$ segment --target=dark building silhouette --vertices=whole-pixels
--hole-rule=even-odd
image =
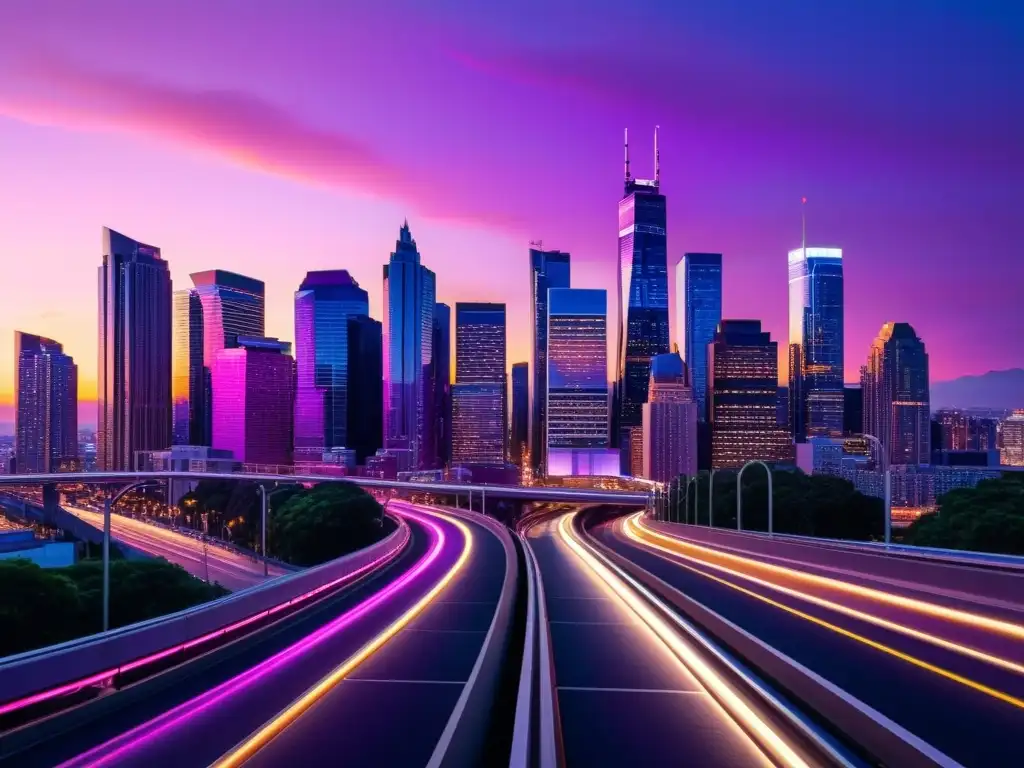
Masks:
[[[529,414],[529,364],[526,362],[514,363],[511,370],[511,421],[510,460],[521,467],[528,444]]]
[[[452,450],[452,404],[451,381],[451,308],[445,303],[436,303],[434,311],[433,332],[433,356],[432,363],[434,395],[434,404],[433,415],[435,426],[435,446],[437,455],[434,464],[436,469],[450,465]]]
[[[355,451],[357,463],[362,464],[383,445],[383,356],[382,323],[367,316],[351,316],[347,320],[349,368],[348,372],[347,447]]]
[[[863,391],[861,385],[846,385],[844,389],[844,400],[843,431],[845,435],[851,435],[860,434],[863,423]]]

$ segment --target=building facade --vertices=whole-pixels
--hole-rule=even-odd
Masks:
[[[777,392],[778,370],[777,344],[756,320],[723,320],[708,351],[709,411],[712,440],[712,468],[741,468],[747,461],[788,462],[794,460],[791,436],[777,424]]]
[[[531,406],[529,431],[530,455],[534,473],[541,472],[546,465],[547,384],[548,324],[548,291],[553,288],[566,289],[570,287],[571,266],[569,253],[542,250],[538,247],[530,249],[532,341],[532,377],[530,389]]]
[[[367,387],[373,387],[377,369],[361,370],[350,349],[351,330],[350,321],[354,318],[367,318],[369,311],[368,295],[346,270],[309,271],[294,295],[296,383],[294,418],[295,460],[302,463],[318,463],[334,449],[353,448],[349,434],[352,388],[368,376]],[[363,455],[372,454],[381,445],[367,445],[373,441],[368,432],[361,437]],[[376,407],[365,416],[379,415],[382,408]]]
[[[347,422],[346,445],[352,452],[356,463],[361,464],[383,446],[383,346],[382,323],[367,316],[353,316],[348,318],[348,329]],[[335,445],[324,452],[339,454],[342,449]]]
[[[434,310],[433,335],[433,353],[432,357],[434,408],[433,413],[436,457],[431,465],[436,468],[445,468],[452,462],[452,400],[451,377],[451,308],[445,303],[436,303]]]
[[[290,344],[270,338],[238,336],[234,347],[217,351],[212,371],[213,413],[213,449],[231,452],[235,460],[243,464],[291,465],[293,457],[293,416],[295,365],[290,353]]]
[[[545,440],[547,452],[571,449],[606,449],[610,448],[609,399],[607,373],[607,295],[605,290],[554,288],[549,290],[547,377],[547,423]],[[554,467],[549,459],[545,471],[551,473]]]
[[[946,451],[989,451],[998,450],[999,419],[952,409],[943,409],[935,412],[934,419],[939,425],[941,441],[937,445],[933,445],[933,450],[938,449]]]
[[[676,272],[678,329],[677,336],[691,380],[694,398],[701,419],[705,419],[707,412],[707,347],[713,341],[714,335],[722,318],[722,255],[709,253],[686,253],[678,264]]]
[[[173,291],[172,388],[172,445],[208,445],[209,439],[206,429],[206,408],[211,394],[208,370],[204,364],[203,319],[203,309],[197,292],[192,288]]]
[[[838,248],[805,247],[788,252],[789,285],[789,365],[790,427],[794,437],[799,443],[808,437],[839,437],[843,432],[844,392],[844,309],[842,251]]]
[[[529,420],[529,365],[526,361],[512,364],[511,371],[511,412],[510,445],[509,449],[510,461],[518,466],[523,466],[525,457],[529,457],[528,442]]]
[[[399,471],[422,469],[436,458],[433,412],[434,398],[432,370],[436,280],[434,273],[421,264],[421,259],[407,222],[401,228],[395,249],[383,271],[384,283],[384,448],[394,456]]]
[[[108,228],[103,228],[103,259],[98,271],[99,322],[98,327],[98,370],[97,469],[122,472],[133,468],[135,452],[167,449],[172,443],[171,359],[172,355],[172,285],[167,263],[161,258],[160,249],[131,239]]]
[[[690,383],[686,365],[677,352],[655,356],[652,360],[648,402],[643,407],[643,478],[659,482],[669,482],[680,476],[695,476],[697,472],[697,436],[698,406]]]
[[[61,344],[49,338],[15,331],[15,367],[16,377],[14,393],[15,435],[14,455],[17,473],[48,473],[60,471],[61,465],[78,458],[77,411],[77,367],[72,358],[64,353]]]
[[[869,355],[867,365],[862,368],[863,418],[863,433],[874,436],[881,441],[890,465],[926,465],[931,463],[931,428],[928,357],[925,346],[908,323],[886,323],[873,343]]]
[[[507,458],[506,331],[506,309],[504,304],[459,302],[455,306],[456,362],[456,380],[452,390],[452,461],[456,464],[504,464]]]
[[[616,387],[615,439],[618,445],[628,445],[628,429],[642,426],[642,404],[647,401],[651,357],[669,352],[669,298],[667,268],[666,201],[660,190],[660,168],[655,131],[655,172],[653,180],[638,179],[631,174],[627,139],[626,148],[624,195],[618,205],[618,250],[619,256],[618,293],[620,314]]]
[[[1024,410],[1017,410],[1002,422],[1000,428],[1001,435],[1000,464],[1006,466],[1013,466],[1017,467],[1024,466]]]

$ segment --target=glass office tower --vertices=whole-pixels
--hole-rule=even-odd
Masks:
[[[209,393],[208,378],[204,364],[203,331],[203,312],[198,293],[192,288],[174,291],[173,296],[172,392],[173,413],[172,440],[174,445],[209,445],[205,429],[205,416]]]
[[[547,423],[546,441],[548,452],[548,463],[545,469],[548,474],[562,474],[563,470],[552,471],[552,463],[565,464],[565,455],[580,449],[607,449],[609,445],[609,410],[607,356],[607,291],[594,289],[551,289],[549,293]]]
[[[461,303],[456,303],[456,380],[452,390],[452,461],[456,464],[505,464],[507,455],[506,441],[507,427],[506,364],[506,309],[504,304],[490,303]]]
[[[626,147],[624,195],[618,206],[619,265],[618,286],[620,317],[618,336],[616,438],[623,446],[628,445],[628,434],[642,423],[642,404],[647,401],[651,357],[669,352],[669,326],[666,225],[666,199],[661,193],[656,130],[655,135],[655,176],[653,180],[636,179],[630,174],[628,141]]]
[[[510,460],[518,466],[522,466],[526,455],[528,455],[529,405],[529,365],[526,361],[512,364],[511,373],[511,401]]]
[[[452,402],[451,379],[451,308],[445,303],[436,303],[434,313],[433,336],[433,368],[435,443],[437,455],[432,467],[441,468],[450,465],[452,454]]]
[[[924,344],[908,323],[885,323],[872,345],[866,366],[862,368],[863,420],[863,432],[878,438],[884,447],[889,462],[894,465],[926,465],[931,463],[931,425],[928,357]]]
[[[713,341],[714,335],[722,318],[722,255],[709,253],[686,253],[678,264],[676,274],[677,291],[678,337],[691,379],[692,388],[700,419],[706,419],[707,409],[707,347]]]
[[[172,433],[171,363],[172,355],[172,288],[168,265],[161,257],[159,248],[138,242],[107,228],[103,228],[103,259],[98,271],[98,373],[97,466],[98,470],[121,471],[134,469],[135,452],[167,449],[171,445]]]
[[[419,469],[433,463],[435,455],[433,411],[434,399],[432,369],[436,281],[434,273],[423,265],[407,222],[401,228],[395,250],[383,270],[384,284],[384,447],[395,456],[399,470]]]
[[[799,442],[813,436],[840,437],[843,431],[844,389],[844,316],[842,252],[840,248],[804,247],[788,252],[789,281],[789,305],[790,425],[794,438]]]
[[[364,375],[351,358],[349,321],[353,318],[369,316],[368,295],[346,270],[308,271],[294,297],[295,321],[295,352],[297,373],[295,403],[295,461],[306,463],[322,462],[324,453],[336,448],[354,448],[349,443],[349,398],[352,378]],[[373,377],[373,371],[367,371],[366,375]]]
[[[553,288],[570,288],[571,263],[569,253],[542,250],[538,247],[530,249],[532,337],[532,357],[531,402],[529,431],[530,453],[533,472],[538,473],[546,464],[546,443],[547,373],[548,291]]]
[[[19,473],[47,473],[59,471],[62,461],[75,459],[78,455],[77,414],[77,367],[73,359],[64,353],[61,344],[49,338],[15,331],[15,377],[14,404],[15,426],[15,470]]]

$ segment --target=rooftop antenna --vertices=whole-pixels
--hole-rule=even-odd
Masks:
[[[660,186],[660,153],[658,143],[658,136],[659,126],[656,125],[654,135],[655,174],[655,186]]]
[[[802,221],[802,248],[804,257],[806,260],[806,207],[807,199],[804,195],[802,199],[801,217]]]
[[[624,130],[625,172],[625,180],[627,183],[631,180],[630,171],[630,165],[628,147],[628,128],[624,129]]]

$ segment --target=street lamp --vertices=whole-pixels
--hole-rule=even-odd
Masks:
[[[103,578],[102,623],[102,629],[105,633],[109,628],[110,576],[110,556],[111,522],[112,507],[121,497],[130,492],[153,484],[159,481],[147,480],[128,484],[106,499],[104,505],[103,545],[102,544]]]
[[[891,544],[891,478],[890,463],[882,442],[876,437],[872,435],[862,433],[860,436],[872,442],[878,451],[879,461],[884,473],[884,539],[886,547]]]
[[[716,470],[711,468],[709,478],[709,499],[708,503],[709,515],[709,528],[713,528],[713,481]]]
[[[773,535],[773,490],[772,486],[773,480],[771,470],[765,462],[758,460],[753,460],[747,462],[740,470],[737,476],[737,530],[742,530],[742,490],[741,481],[743,473],[748,467],[755,464],[759,464],[765,469],[768,479],[768,531],[769,535]]]

